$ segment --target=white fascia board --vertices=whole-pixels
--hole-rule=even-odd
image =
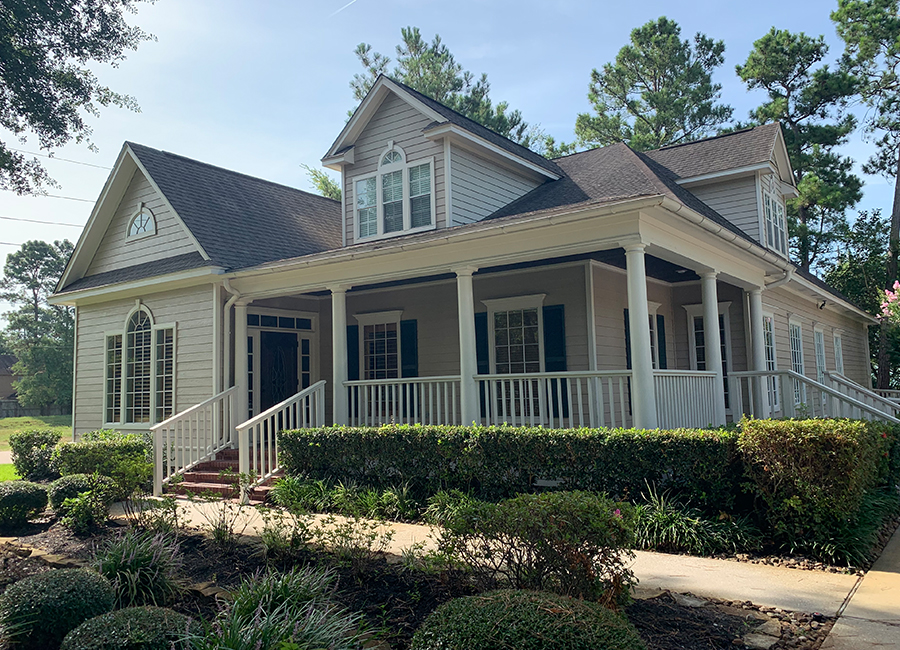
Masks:
[[[47,299],[50,304],[71,306],[88,304],[171,290],[179,288],[207,283],[216,280],[225,273],[225,269],[221,267],[203,267],[165,275],[154,276],[138,280],[52,295]],[[150,286],[154,290],[150,292],[146,291]]]
[[[759,171],[768,171],[777,174],[777,170],[769,161],[737,168],[690,177],[683,178],[676,180],[677,184],[687,186],[713,180],[717,180],[744,175],[749,175]]]
[[[442,122],[446,121],[444,117],[411,95],[388,78],[382,75],[375,82],[369,92],[355,111],[324,157],[323,162],[334,155],[349,143],[353,143],[368,123],[372,116],[391,91],[435,122]]]
[[[341,153],[333,156],[327,156],[321,159],[322,165],[335,171],[341,172],[344,164],[353,164],[355,161],[355,147],[351,146]]]
[[[776,138],[773,144],[773,154],[779,167],[784,167],[784,173],[780,174],[780,177],[783,182],[794,186],[794,178],[792,166],[789,155],[783,135],[782,129],[780,127],[777,132]]]
[[[115,211],[130,182],[136,167],[133,155],[127,145],[123,144],[116,161],[102,189],[99,197],[68,261],[67,265],[57,285],[58,288],[81,278],[88,267],[114,215]],[[111,205],[112,209],[105,209]]]
[[[510,152],[451,123],[444,123],[428,129],[422,132],[426,139],[435,140],[449,136],[467,142],[472,143],[504,159],[549,179],[557,180],[561,177],[546,169]]]
[[[870,323],[878,323],[877,318],[835,295],[819,287],[801,276],[794,274],[791,279],[786,288],[796,294],[809,299],[809,294],[804,292],[811,292],[827,303],[825,308],[830,308],[837,305]],[[800,285],[797,288],[789,286],[792,284]]]

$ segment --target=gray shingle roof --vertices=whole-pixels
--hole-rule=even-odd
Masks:
[[[667,169],[678,179],[694,177],[767,162],[771,159],[775,142],[775,135],[780,129],[780,123],[773,123],[739,131],[697,141],[662,148],[657,150],[646,152],[647,156]]]
[[[116,283],[134,281],[156,276],[216,265],[212,260],[205,260],[199,252],[193,252],[172,257],[158,259],[145,263],[83,277],[71,283],[58,291],[59,294],[100,287]]]
[[[215,263],[228,269],[237,269],[275,260],[320,252],[341,247],[341,203],[327,198],[134,143],[128,144],[177,213]]]

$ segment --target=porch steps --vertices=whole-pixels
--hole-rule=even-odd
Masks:
[[[239,464],[238,450],[228,449],[217,453],[215,459],[198,464],[190,471],[184,473],[182,481],[167,487],[167,491],[180,495],[216,495],[226,498],[235,498],[239,496],[238,474]],[[251,505],[258,505],[264,503],[268,497],[269,492],[277,479],[284,474],[279,472],[263,484],[252,489],[249,495]]]

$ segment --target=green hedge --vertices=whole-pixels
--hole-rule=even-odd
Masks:
[[[897,458],[900,453],[900,429],[885,424],[854,420],[744,420],[739,445],[749,490],[761,501],[766,522],[776,537],[795,546],[827,541],[855,522],[866,495],[876,487],[897,483]]]
[[[118,437],[105,437],[61,444],[53,451],[52,464],[62,476],[77,474],[99,474],[112,479],[117,485],[116,499],[126,498],[137,489],[147,489],[152,476],[151,447],[144,437],[134,434],[119,434]],[[106,432],[100,431],[93,434],[101,434]]]
[[[441,489],[470,491],[479,498],[494,500],[534,490],[535,480],[560,481],[560,489],[602,491],[622,498],[642,492],[648,482],[673,489],[697,506],[711,510],[729,510],[739,489],[741,477],[737,460],[737,431],[697,430],[654,431],[613,429],[558,430],[508,427],[389,426],[380,428],[357,428],[337,427],[288,431],[280,433],[280,462],[288,474],[356,481],[371,486],[409,485],[417,494],[429,496]]]

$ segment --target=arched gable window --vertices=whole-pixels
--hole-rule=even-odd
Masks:
[[[159,422],[173,415],[174,399],[174,366],[175,360],[174,337],[175,325],[154,325],[150,312],[144,306],[139,306],[127,317],[123,333],[108,333],[106,339],[106,372],[105,419],[107,424],[129,424]]]
[[[434,203],[433,180],[434,158],[429,158],[409,162],[402,148],[391,141],[378,158],[378,169],[375,173],[354,179],[356,230],[359,239],[367,239],[410,231],[426,230],[434,227]]]
[[[148,236],[156,233],[156,222],[151,210],[142,203],[139,208],[130,221],[127,231],[126,238],[130,239]]]

